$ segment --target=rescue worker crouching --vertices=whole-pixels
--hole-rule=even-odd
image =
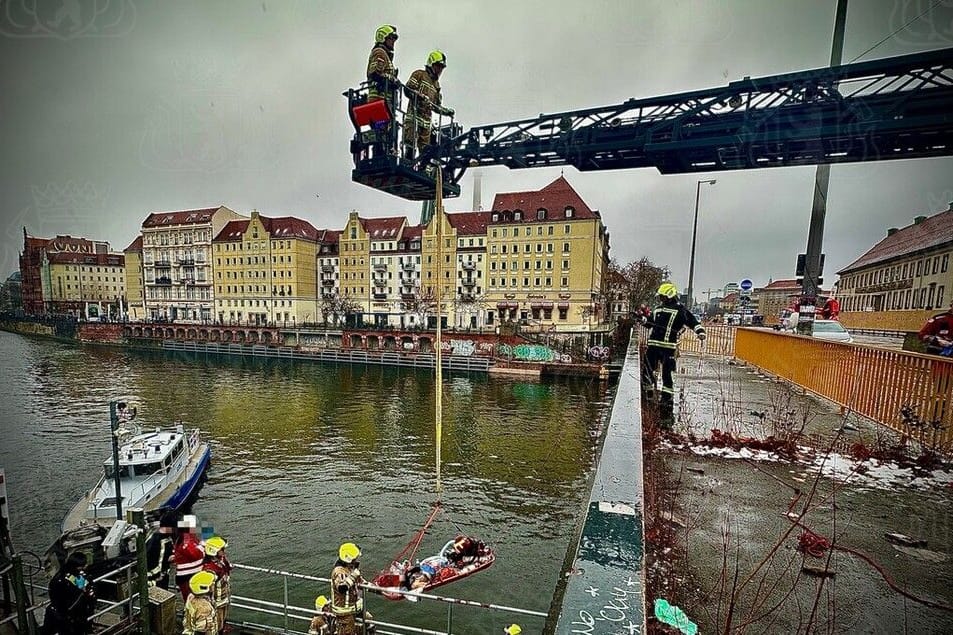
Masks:
[[[431,143],[431,120],[433,111],[446,116],[453,116],[454,110],[443,107],[439,79],[447,64],[447,57],[442,51],[434,50],[429,54],[425,68],[414,71],[404,86],[404,91],[408,99],[408,104],[403,123],[403,137],[404,159],[413,161],[415,157],[415,152],[422,153]]]
[[[189,579],[190,594],[185,604],[183,623],[183,635],[216,635],[219,631],[219,625],[217,619],[217,613],[212,594],[216,581],[215,575],[208,571],[199,571]]]
[[[216,608],[218,626],[221,633],[228,633],[231,629],[226,623],[230,599],[230,575],[232,568],[225,551],[227,543],[221,536],[212,536],[205,542],[205,561],[203,565],[203,570],[213,573],[216,577],[216,582],[212,595],[212,600]]]
[[[642,325],[651,329],[648,339],[646,352],[643,359],[641,384],[643,395],[649,398],[653,398],[656,387],[656,371],[661,365],[662,379],[662,387],[659,402],[660,426],[669,427],[674,423],[674,376],[679,333],[686,327],[693,329],[700,341],[704,342],[706,335],[705,330],[698,320],[688,309],[678,302],[678,291],[674,284],[665,281],[658,289],[657,294],[660,305],[648,315],[642,314],[641,319]]]
[[[334,616],[335,626],[335,635],[358,635],[358,629],[356,619],[359,615],[365,621],[372,619],[372,615],[364,610],[361,585],[365,582],[359,569],[359,559],[362,553],[356,544],[349,542],[341,545],[339,549],[338,559],[330,575],[331,599],[331,612]],[[376,629],[370,624],[367,628],[367,633],[373,633]]]
[[[315,608],[317,613],[312,620],[309,626],[308,635],[332,635],[334,632],[334,616],[331,611],[330,602],[327,597],[323,595],[319,595],[315,600]]]
[[[521,635],[522,631],[521,627],[517,624],[514,623],[507,627],[503,629],[504,635]]]

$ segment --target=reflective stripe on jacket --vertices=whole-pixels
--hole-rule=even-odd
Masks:
[[[669,304],[664,304],[656,308],[652,313],[648,324],[651,328],[647,345],[672,350],[677,349],[678,337],[683,328],[687,327],[692,328],[697,335],[701,335],[706,332],[695,316],[682,305],[676,302]]]

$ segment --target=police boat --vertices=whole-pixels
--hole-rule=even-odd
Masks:
[[[64,520],[62,530],[66,532],[84,525],[94,524],[109,527],[116,521],[119,509],[142,508],[148,513],[164,508],[174,511],[179,510],[197,493],[211,458],[211,451],[207,442],[203,440],[198,429],[187,430],[181,422],[168,430],[157,428],[148,433],[126,421],[115,430],[118,449],[118,475],[115,469],[115,457],[106,458],[98,483],[75,504]],[[117,505],[117,485],[119,494],[119,505]]]

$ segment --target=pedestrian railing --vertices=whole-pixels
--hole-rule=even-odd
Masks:
[[[706,335],[706,341],[702,343],[691,329],[685,329],[680,336],[678,348],[680,353],[716,355],[722,357],[734,357],[735,337],[738,327],[722,325],[705,325]],[[647,342],[649,329],[636,325],[640,344],[644,346]]]
[[[235,594],[231,595],[231,607],[252,613],[251,619],[240,619],[233,613],[228,621],[248,629],[274,632],[277,626],[285,633],[307,633],[309,623],[316,613],[313,606],[301,606],[293,604],[293,597],[306,597],[312,601],[317,594],[329,595],[330,578],[233,563],[234,569],[254,574],[256,581],[255,589],[260,592],[269,588],[276,597],[269,599]],[[369,592],[385,590],[370,584],[365,584],[364,607],[375,616],[362,625],[362,632],[367,632],[366,626],[375,625],[377,635],[405,635],[409,634],[446,635],[453,633],[453,608],[463,606],[535,618],[541,623],[547,617],[547,613],[514,607],[420,593],[413,593],[414,598],[424,601],[442,603],[446,605],[445,627],[437,630],[394,623],[380,619],[384,602],[391,602]],[[233,580],[232,589],[236,588],[238,582]]]
[[[953,448],[953,359],[854,344],[839,343],[757,329],[739,329],[736,334],[735,351],[736,357],[882,424],[908,437],[915,438],[933,450],[948,452]]]
[[[135,629],[138,619],[139,595],[135,591],[134,577],[136,564],[134,560],[88,582],[96,588],[114,587],[115,601],[97,597],[94,613],[89,617],[89,621],[96,625],[95,632],[99,635],[113,635]],[[38,631],[37,624],[43,622],[46,607],[50,604],[45,572],[40,563],[23,562],[22,554],[16,554],[9,568],[13,573],[13,587],[16,610],[12,615],[0,620],[0,626],[16,621],[18,633],[29,635]]]

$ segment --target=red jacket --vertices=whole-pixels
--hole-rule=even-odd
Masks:
[[[173,554],[173,560],[176,566],[176,574],[177,578],[183,577],[189,577],[203,569],[205,554],[201,542],[197,536],[190,531],[181,535],[175,546]]]
[[[953,340],[953,310],[945,313],[933,316],[926,322],[917,335],[921,341],[928,345],[928,351],[933,352],[942,350],[943,346],[938,345],[934,342],[934,338],[938,337],[947,340]],[[930,351],[932,347],[936,351]]]

